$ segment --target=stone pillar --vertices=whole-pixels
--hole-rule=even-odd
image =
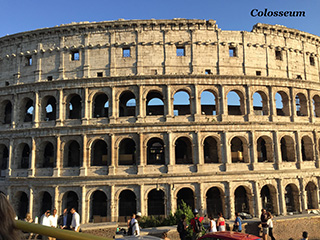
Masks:
[[[114,134],[110,134],[110,166],[108,168],[108,175],[115,175],[116,166],[119,164],[117,164],[117,160],[118,152],[117,154],[118,148],[118,146],[115,146],[115,138]]]
[[[235,214],[235,203],[234,192],[232,192],[232,187],[230,182],[226,182],[225,188],[226,200],[226,205],[227,209],[226,214],[227,214],[226,218],[232,218]]]
[[[281,169],[282,161],[280,145],[280,142],[278,138],[278,131],[273,131],[273,137],[274,149],[275,161],[275,165],[276,165],[278,170]]]
[[[255,131],[250,131],[251,139],[249,137],[250,141],[250,144],[249,142],[250,147],[250,149],[249,147],[251,153],[250,155],[251,159],[249,161],[252,165],[252,166],[254,170],[254,165],[257,164],[258,161],[257,160],[258,155],[257,152],[257,143],[255,135]]]
[[[146,146],[144,146],[144,135],[141,131],[139,134],[139,150],[137,152],[141,154],[137,154],[140,156],[140,160],[138,164],[137,162],[138,168],[138,174],[144,174],[144,170],[146,163],[145,153],[146,151]]]
[[[246,102],[245,102],[247,113],[246,113],[248,117],[247,120],[250,121],[256,116],[253,115],[255,115],[253,111],[253,95],[251,90],[251,86],[249,85],[247,85],[246,88]]]
[[[313,101],[312,97],[310,93],[310,89],[307,89],[308,97],[307,95],[307,100],[308,112],[309,120],[312,124],[313,122],[314,124],[315,120],[313,105]]]
[[[175,185],[173,184],[169,184],[169,197],[170,207],[168,207],[167,214],[170,214],[170,212],[176,212],[177,208],[177,199],[175,193]]]
[[[14,160],[15,156],[14,151],[14,139],[12,138],[10,139],[9,148],[9,152],[8,165],[8,169],[6,175],[6,177],[10,177],[12,175],[12,171],[14,167]]]
[[[29,186],[29,208],[28,212],[31,213],[31,214],[32,219],[35,215],[36,216],[35,210],[34,207],[34,192],[31,186]]]
[[[201,94],[199,92],[198,85],[194,85],[194,90],[193,97],[191,97],[192,103],[191,103],[193,107],[192,108],[194,109],[192,113],[191,111],[191,114],[194,114],[194,121],[198,121],[202,114],[201,111]]]
[[[314,156],[316,168],[319,168],[319,155],[320,153],[318,147],[318,138],[319,140],[318,134],[316,129],[314,129],[313,132],[314,140],[313,138],[314,146],[314,154],[315,152]]]
[[[198,172],[202,170],[201,169],[204,164],[204,153],[203,148],[204,144],[200,141],[202,141],[202,135],[200,131],[196,131],[195,133],[196,137],[195,136],[196,145],[197,147],[193,149],[196,149],[195,155],[195,159],[197,159],[198,160],[194,162],[198,164]]]
[[[136,201],[137,201],[137,212],[141,212],[142,216],[146,216],[147,215],[147,211],[145,205],[146,207],[145,203],[147,202],[147,199],[144,198],[144,184],[141,184],[140,186],[140,190],[139,192],[140,196],[138,197]],[[138,203],[138,198],[141,201],[139,202]]]
[[[13,129],[16,128],[17,123],[19,122],[18,113],[18,109],[20,109],[18,105],[18,99],[17,94],[14,94],[13,101],[12,119],[12,127]]]
[[[119,106],[119,100],[120,99],[116,98],[116,91],[115,87],[112,87],[111,92],[111,101],[109,101],[110,105],[109,106],[108,112],[110,123],[116,123],[116,121],[119,116],[119,110],[118,112]]]
[[[57,210],[58,215],[61,215],[63,213],[63,209],[60,208],[63,207],[59,204],[61,203],[59,200],[59,186],[55,186],[54,189],[54,206]]]
[[[296,111],[295,96],[293,95],[293,91],[292,87],[289,87],[289,94],[288,98],[289,110],[289,116],[291,117],[291,121],[294,122],[297,116]]]
[[[60,170],[63,164],[63,151],[62,147],[61,140],[60,136],[57,136],[56,139],[56,165],[53,170],[53,177],[59,177],[60,175]]]
[[[118,216],[116,209],[115,196],[115,189],[114,185],[111,185],[110,188],[110,211],[107,212],[110,212],[110,219],[112,222],[117,221],[118,221],[117,215]]]
[[[64,55],[65,55],[64,51],[63,47],[64,49],[64,36],[60,36],[59,47],[59,70],[58,68],[59,75],[59,79],[63,79],[65,78],[64,69]]]
[[[145,87],[140,85],[138,89],[138,101],[136,103],[138,103],[138,105],[136,104],[136,110],[137,122],[144,122],[146,115],[146,111],[145,107],[146,103],[146,98],[143,97],[144,88]]]
[[[35,93],[35,97],[34,112],[34,121],[33,123],[34,127],[38,128],[40,119],[39,114],[41,106],[41,104],[39,102],[39,93],[37,90]]]
[[[86,198],[86,186],[82,185],[81,187],[81,211],[80,210],[80,209],[78,209],[79,213],[80,211],[81,213],[80,218],[81,224],[82,224],[86,223],[87,215],[88,212],[86,208],[86,205],[88,201]]]
[[[274,121],[276,116],[277,116],[276,104],[275,103],[275,98],[273,90],[274,89],[270,86],[268,87],[269,91],[269,102],[270,110],[269,108],[270,120],[273,121]]]
[[[90,78],[90,51],[86,46],[90,45],[89,44],[90,38],[90,34],[88,33],[83,35],[83,40],[84,47],[81,52],[82,54],[82,61],[83,67],[82,65],[83,74],[82,72],[83,78]]]
[[[169,120],[174,116],[173,97],[171,95],[171,85],[167,85],[167,95],[166,93],[167,97],[167,102],[165,103],[167,106],[167,112],[168,110],[166,117],[167,121],[171,121]]]
[[[168,166],[167,164],[168,169],[168,173],[173,171],[174,169],[173,170],[175,163],[175,146],[173,142],[173,133],[170,131],[168,131],[167,134],[167,142],[168,142],[167,146],[168,155],[167,153],[168,158],[167,162]]]
[[[261,196],[260,193],[258,185],[256,181],[253,181],[253,188],[254,204],[255,202],[254,207],[255,218],[256,217],[260,217],[260,211],[262,208]]]
[[[298,177],[300,188],[300,198],[301,196],[300,212],[302,212],[307,209],[308,209],[307,200],[307,196],[304,186],[303,182],[303,178],[301,176],[299,179]]]
[[[35,175],[35,164],[38,148],[36,146],[36,141],[34,137],[32,137],[31,156],[29,167],[28,173],[28,177],[34,177]]]
[[[42,65],[41,67],[42,60],[42,56],[40,54],[40,50],[42,47],[42,43],[38,43],[38,45],[37,50],[34,50],[33,53],[33,57],[36,63],[36,71],[34,71],[35,77],[35,82],[37,82],[41,81],[42,73]]]
[[[89,156],[90,150],[88,146],[87,148],[87,141],[88,143],[87,137],[88,136],[84,134],[83,137],[82,146],[83,144],[83,159],[82,166],[80,168],[80,176],[87,176],[88,166],[90,166],[90,163],[88,162],[90,158]]]
[[[277,178],[279,179],[277,179],[278,185],[278,191],[279,207],[279,211],[280,209],[279,214],[281,215],[285,215],[287,214],[285,198],[285,187],[284,189],[282,179]]]
[[[228,165],[232,164],[231,149],[231,147],[228,140],[228,133],[224,131],[223,131],[221,135],[223,137],[222,152],[224,156],[222,160],[223,160],[223,164],[225,165],[225,169],[227,172],[228,168]]]
[[[58,119],[56,121],[56,125],[58,126],[62,126],[65,119],[65,110],[64,106],[65,104],[64,102],[63,89],[60,89],[59,92],[59,100],[57,108],[58,114],[59,112],[58,117]]]
[[[117,47],[114,46],[116,41],[115,31],[113,30],[109,30],[110,38],[110,54],[109,52],[110,60],[110,76],[115,76],[116,74],[116,63],[115,61],[116,57],[116,53]]]
[[[220,110],[221,121],[223,121],[227,118],[228,114],[228,108],[227,97],[225,91],[225,86],[220,85],[220,95],[219,93],[220,97],[219,98],[220,106],[219,110]]]
[[[88,124],[88,120],[90,119],[90,114],[91,110],[90,112],[91,101],[87,98],[89,98],[89,90],[90,89],[86,88],[84,90],[84,101],[82,101],[84,105],[83,107],[84,111],[82,120],[82,124],[84,125]]]
[[[300,170],[302,167],[303,160],[302,160],[301,143],[300,131],[295,131],[295,136],[296,148],[296,152],[297,166]]]
[[[195,195],[197,201],[196,201],[198,206],[196,206],[199,210],[200,215],[203,216],[206,214],[205,210],[206,210],[205,206],[205,202],[206,200],[204,196],[204,188],[203,183],[200,183],[199,181],[198,186],[198,194],[196,194],[196,197]]]

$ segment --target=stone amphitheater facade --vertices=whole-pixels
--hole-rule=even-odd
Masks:
[[[256,24],[251,31],[222,31],[213,20],[119,20],[115,21],[74,23],[0,37],[0,162],[1,170],[0,189],[13,203],[20,219],[27,211],[38,217],[48,208],[56,207],[60,214],[63,208],[75,206],[80,214],[82,223],[105,221],[122,221],[133,212],[140,211],[144,215],[168,215],[176,210],[182,200],[203,214],[215,215],[219,212],[232,219],[236,210],[258,216],[262,206],[278,215],[319,208],[320,92],[319,61],[320,37],[278,25]],[[239,99],[239,105],[228,104],[230,93]],[[187,99],[179,104],[178,94]],[[283,103],[276,104],[277,94]],[[260,99],[261,104],[255,104],[254,98]],[[204,102],[205,93],[210,101]]]

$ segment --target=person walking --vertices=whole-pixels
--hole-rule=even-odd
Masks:
[[[60,215],[58,219],[57,223],[60,229],[63,229],[70,230],[71,220],[72,222],[72,217],[70,213],[69,213],[67,208],[66,207],[63,211],[63,214]]]
[[[217,232],[216,222],[214,220],[213,216],[209,216],[210,221],[209,226],[209,232]]]
[[[141,212],[138,212],[136,215],[136,219],[135,217],[134,222],[132,228],[132,235],[136,236],[140,236],[140,231],[139,222],[138,222],[140,219],[142,215],[141,216]]]
[[[261,218],[260,216],[261,222],[263,233],[263,240],[267,240],[268,228],[267,219],[268,221],[266,209],[262,209],[261,212]]]
[[[198,217],[198,211],[196,208],[193,213],[194,214],[194,218],[191,219],[190,224],[192,226],[193,232],[193,238],[191,239],[195,240],[199,238],[200,236],[201,238],[202,232],[202,222],[204,219],[204,217]]]
[[[0,225],[0,239],[7,240],[18,240],[22,239],[23,235],[21,231],[16,227],[15,220],[16,215],[14,210],[12,206],[5,195],[2,193],[0,193],[0,220],[1,218]]]
[[[273,223],[272,219],[273,217],[271,213],[269,212],[268,211],[267,216],[268,220],[267,221],[269,236],[271,237],[271,240],[275,240],[274,236],[273,235]]]
[[[131,217],[128,221],[127,224],[128,230],[127,235],[133,235],[133,231],[132,230],[133,226],[135,223],[136,214],[134,212]]]
[[[185,240],[186,239],[187,231],[186,216],[187,215],[183,214],[182,213],[180,221],[178,222],[177,229],[178,232],[181,240]]]
[[[218,227],[218,231],[226,231],[225,224],[225,219],[224,219],[222,214],[221,211],[218,215],[217,225]]]
[[[40,224],[41,222],[41,225],[49,227],[51,227],[50,216],[50,210],[48,210],[42,215],[41,219]],[[42,239],[45,240],[49,240],[49,237],[47,236],[42,235]]]
[[[240,232],[242,231],[242,221],[240,217],[238,212],[235,213],[235,217],[236,217],[234,222],[233,231]]]
[[[73,230],[77,232],[79,232],[80,228],[80,215],[76,212],[75,208],[71,208],[70,212],[72,215],[71,227],[72,229]]]
[[[58,225],[57,224],[58,219],[57,210],[54,208],[52,211],[52,213],[49,217],[51,227],[57,228]],[[49,236],[49,240],[56,240],[56,238],[50,237]]]

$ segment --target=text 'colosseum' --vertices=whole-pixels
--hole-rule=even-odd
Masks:
[[[7,195],[21,218],[28,212],[38,217],[46,210],[56,206],[60,214],[62,208],[75,206],[81,216],[81,222],[100,221],[122,221],[135,210],[145,215],[170,215],[182,200],[203,214],[215,215],[220,211],[229,219],[236,211],[258,216],[262,206],[277,216],[319,207],[320,95],[319,59],[320,37],[278,25],[256,24],[251,31],[223,31],[211,20],[174,19],[170,20],[122,20],[93,23],[75,23],[10,35],[0,38],[0,190]],[[239,104],[231,104],[230,98],[236,99]]]

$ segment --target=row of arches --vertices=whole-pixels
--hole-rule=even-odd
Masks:
[[[148,140],[146,144],[146,164],[155,165],[162,165],[169,164],[168,153],[165,148],[170,144],[165,143],[164,140],[158,137],[153,137]],[[117,153],[117,160],[116,165],[131,165],[140,164],[139,157],[142,153],[138,146],[134,138],[123,138],[119,143]],[[111,165],[111,149],[109,149],[110,143],[103,139],[97,139],[89,146],[90,154],[88,165],[93,166],[104,166]],[[175,164],[195,164],[197,159],[194,159],[194,146],[192,141],[189,137],[183,136],[176,139],[174,143],[174,152]],[[42,141],[39,145],[36,155],[35,166],[39,168],[57,167],[56,163],[57,153],[57,147],[55,141]],[[64,145],[62,159],[62,167],[78,167],[82,165],[83,153],[82,140],[68,140]],[[203,163],[222,163],[227,161],[223,158],[221,141],[217,137],[209,136],[203,139],[202,149]],[[235,136],[230,139],[231,163],[250,163],[249,143],[245,137],[241,136]],[[257,154],[256,158],[256,162],[276,162],[273,141],[269,136],[261,136],[256,141],[255,146]],[[295,162],[297,158],[295,141],[291,136],[287,135],[280,138],[280,146],[281,160],[285,162]],[[14,159],[16,168],[29,168],[32,153],[31,148],[28,143],[19,143],[16,148]],[[301,161],[315,161],[314,146],[312,138],[305,134],[300,140]],[[0,166],[3,170],[8,168],[9,154],[9,147],[4,144],[0,144]]]
[[[312,99],[312,103],[309,103],[307,96],[303,92],[298,93],[294,96],[295,102],[290,103],[290,97],[287,91],[280,90],[274,95],[275,99],[273,104],[277,106],[274,114],[280,116],[290,116],[290,108],[291,104],[295,104],[296,116],[309,116],[308,104],[313,104],[313,115],[320,118],[320,95],[314,95]],[[167,100],[162,92],[157,90],[150,90],[146,96],[145,107],[145,115],[164,115],[168,113]],[[173,97],[173,115],[187,115],[195,112],[195,103],[192,103],[191,91],[181,89],[176,91]],[[139,103],[136,95],[130,90],[125,90],[119,95],[118,114],[116,117],[131,116],[136,116],[140,114],[136,108]],[[216,91],[208,89],[201,92],[200,99],[201,114],[206,115],[217,115],[221,114],[220,109],[219,95]],[[226,96],[227,106],[227,114],[232,115],[246,115],[246,95],[240,90],[235,89],[228,92]],[[109,101],[110,97],[105,93],[99,91],[92,99],[92,109],[91,118],[102,118],[109,117],[114,110],[109,108]],[[84,115],[84,99],[78,94],[74,93],[67,96],[66,100],[65,119],[81,119]],[[49,95],[42,98],[40,110],[40,121],[49,121],[58,119],[59,117],[57,102],[56,97]],[[271,104],[268,95],[265,91],[256,91],[252,96],[252,101],[253,113],[257,115],[270,115],[270,106]],[[34,119],[34,108],[35,104],[33,99],[27,97],[19,102],[19,122],[32,122]],[[12,121],[13,106],[11,100],[6,100],[1,103],[2,122],[9,125]]]
[[[220,212],[227,216],[230,210],[226,201],[229,201],[224,192],[220,187],[211,187],[205,193],[205,209],[201,209],[204,214],[215,216]],[[111,219],[110,200],[105,192],[101,190],[96,190],[89,196],[89,207],[87,220],[92,221],[96,216],[103,217],[106,221]],[[146,206],[146,215],[160,215],[165,216],[169,212],[167,207],[172,205],[167,201],[170,201],[166,194],[164,189],[158,188],[154,188],[147,193]],[[258,214],[254,208],[255,205],[252,191],[249,187],[242,185],[236,188],[232,194],[233,203],[231,202],[234,211],[247,213],[252,215]],[[120,191],[117,202],[117,219],[129,216],[134,212],[140,211],[138,202],[143,200],[139,199],[134,191],[127,189]],[[262,207],[276,215],[280,214],[278,195],[277,188],[270,184],[265,184],[260,191],[258,201],[260,201]],[[284,191],[285,209],[287,213],[298,213],[302,211],[301,201],[299,188],[293,183],[290,183],[285,186]],[[183,201],[192,209],[197,208],[196,195],[193,189],[188,187],[183,187],[177,191],[175,199],[177,208]],[[63,194],[60,208],[61,212],[65,208],[69,209],[73,207],[79,210],[82,201],[75,191],[68,191]],[[303,190],[306,194],[307,206],[304,208],[313,209],[318,208],[318,204],[317,187],[314,182],[309,181]],[[21,191],[15,194],[15,207],[17,212],[17,216],[22,219],[28,211],[29,201],[28,196],[25,192]],[[49,192],[45,191],[39,193],[40,200],[35,214],[42,215],[45,211],[54,207],[54,200]]]

